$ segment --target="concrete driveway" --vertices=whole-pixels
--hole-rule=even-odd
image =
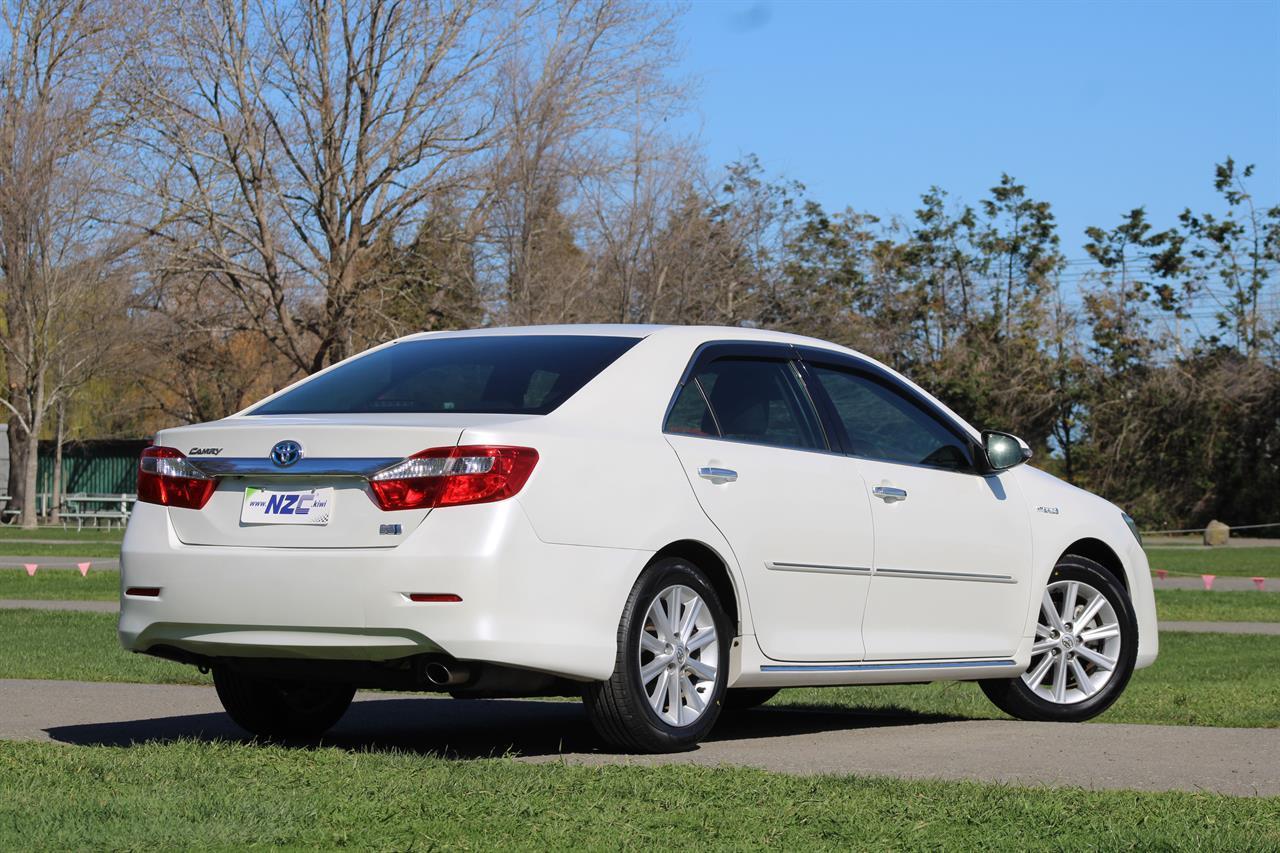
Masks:
[[[1244,796],[1280,796],[1280,729],[1239,729],[1103,724],[1064,724],[957,720],[919,715],[882,715],[815,709],[760,709],[721,720],[712,739],[693,752],[663,756],[620,755],[601,751],[578,703],[522,700],[484,701],[363,693],[325,743],[341,748],[406,750],[462,758],[513,755],[517,761],[652,765],[682,763],[715,766],[747,766],[794,774],[854,774],[1116,789],[1207,791]],[[225,715],[211,687],[0,680],[0,739],[44,740],[74,745],[120,745],[173,738],[240,739],[247,737]]]

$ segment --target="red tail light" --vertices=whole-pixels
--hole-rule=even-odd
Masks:
[[[139,466],[137,492],[139,501],[168,506],[195,509],[202,509],[216,488],[216,480],[207,476],[188,461],[183,453],[171,447],[153,446],[143,450]]]
[[[400,510],[451,506],[499,501],[517,494],[529,478],[538,460],[538,453],[533,448],[501,446],[458,446],[424,450],[373,476],[369,481],[375,498],[382,510]]]

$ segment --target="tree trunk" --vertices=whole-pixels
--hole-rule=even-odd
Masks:
[[[7,489],[9,500],[5,509],[22,509],[25,490],[25,469],[26,445],[20,419],[12,416],[9,421],[8,437],[9,451],[9,471]],[[14,522],[18,521],[18,517],[11,517]]]
[[[53,481],[51,485],[51,502],[49,516],[49,523],[58,523],[60,519],[60,510],[63,497],[62,488],[63,448],[65,429],[65,410],[64,403],[59,402],[56,414],[56,427],[55,450],[53,472]]]
[[[35,529],[38,523],[37,510],[38,430],[34,429],[24,437],[25,451],[26,457],[23,464],[24,480],[24,492],[21,506],[22,514],[22,528],[27,529]]]
[[[1075,483],[1073,459],[1073,444],[1070,425],[1067,417],[1063,416],[1061,420],[1063,438],[1062,445],[1062,449],[1064,457],[1065,472],[1065,478],[1068,483],[1074,485]]]

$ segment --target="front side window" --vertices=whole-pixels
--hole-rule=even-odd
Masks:
[[[703,409],[691,394],[686,402],[683,392],[673,409],[668,431],[708,433],[732,440],[800,449],[822,450],[827,447],[817,416],[790,361],[727,357],[716,360],[697,370],[685,391],[696,383],[710,405],[710,412],[702,413]],[[679,421],[674,420],[677,412],[689,412]]]
[[[250,411],[255,415],[337,414],[342,413],[443,413],[548,414],[638,342],[639,338],[577,335],[497,335],[430,338],[404,341],[354,359]]]
[[[859,373],[821,366],[812,366],[810,370],[830,398],[845,429],[854,455],[884,461],[968,471],[973,470],[972,457],[963,440],[917,404],[886,384]]]

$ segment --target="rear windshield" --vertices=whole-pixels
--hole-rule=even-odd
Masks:
[[[639,341],[637,337],[532,335],[456,337],[405,341],[354,359],[250,411],[256,415],[404,412],[409,413],[479,413],[544,415],[552,411]]]

